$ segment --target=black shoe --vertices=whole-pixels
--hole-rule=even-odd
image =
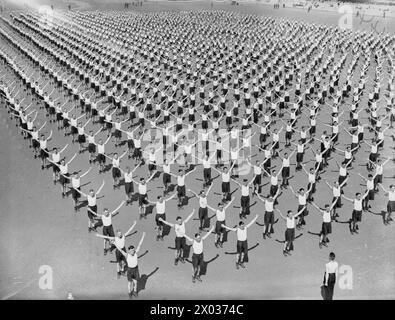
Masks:
[[[266,234],[264,232],[263,237],[263,239],[266,239]]]
[[[200,276],[196,276],[198,277],[196,279],[200,282],[202,282],[202,278],[201,280]]]
[[[175,259],[174,264],[176,267],[178,264],[178,259]]]
[[[107,249],[104,249],[104,255],[107,255]]]
[[[236,269],[239,270],[239,266],[240,266],[238,262],[236,262]]]
[[[196,281],[196,279],[193,275],[192,277],[192,282],[195,283]]]

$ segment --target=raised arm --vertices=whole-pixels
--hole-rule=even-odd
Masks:
[[[306,206],[307,205],[303,206],[303,208],[293,216],[295,217],[299,216],[303,211],[304,213],[304,211],[306,207]]]
[[[145,236],[145,232],[143,232],[141,239],[136,249],[136,253],[139,252],[140,249],[143,242]]]
[[[215,227],[216,226],[212,226],[208,232],[202,237],[202,240],[204,240],[209,236],[210,236],[213,231]]]
[[[256,215],[253,219],[253,220],[249,222],[246,226],[246,228],[248,228],[254,224],[258,217],[258,215]]]
[[[71,159],[67,162],[67,166],[68,165],[74,160],[77,155],[77,153],[75,153]]]
[[[186,223],[191,219],[195,212],[195,209],[193,209],[193,210],[190,214],[183,222]]]
[[[86,172],[80,175],[80,178],[83,178],[85,176],[91,171],[92,167],[90,167]]]
[[[132,230],[133,230],[137,223],[137,221],[133,221],[135,222],[133,224],[125,234],[125,237],[129,235]]]
[[[105,184],[105,183],[104,179],[101,185],[97,191],[96,194],[97,195],[101,192]]]
[[[124,205],[126,201],[122,201],[119,206],[110,213],[110,215],[114,215],[117,211],[118,212],[119,209]]]

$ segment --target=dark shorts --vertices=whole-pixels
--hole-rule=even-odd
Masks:
[[[44,152],[43,148],[42,150],[41,148],[40,153],[40,157],[43,159],[48,158],[48,154],[45,152],[46,151],[48,151],[46,148]]]
[[[266,211],[264,215],[264,223],[265,225],[274,224],[274,212],[272,212]]]
[[[138,266],[137,266],[133,268],[129,268],[128,266],[127,273],[127,278],[130,283],[133,280],[139,280],[140,276],[139,273]]]
[[[95,153],[96,151],[96,146],[94,144],[90,143],[89,142],[88,149],[89,153]]]
[[[166,173],[163,173],[163,183],[166,184],[171,183],[171,178],[170,174]]]
[[[323,222],[322,224],[322,228],[321,232],[323,235],[327,235],[332,233],[332,226],[330,222]]]
[[[113,237],[115,236],[114,232],[113,227],[112,225],[108,226],[103,226],[103,234],[104,236]]]
[[[227,230],[221,226],[223,225],[221,224],[226,225],[226,222],[224,221],[216,221],[215,229],[215,233],[218,234],[224,233]]]
[[[285,232],[285,241],[288,242],[293,242],[295,238],[295,230],[296,229],[292,228],[293,229],[287,228]]]
[[[185,197],[186,191],[185,185],[183,186],[177,186],[177,193],[178,197]]]
[[[306,207],[302,205],[298,205],[298,207],[297,212],[301,211],[303,208],[304,207],[305,207],[303,211],[300,215],[300,217],[307,216],[308,214],[308,212],[307,207]]]
[[[125,192],[126,194],[130,194],[134,192],[133,182],[127,182],[129,183],[125,183]]]
[[[388,201],[387,206],[387,212],[390,213],[395,212],[395,201]]]
[[[105,158],[104,154],[99,153],[97,156],[97,160],[99,163],[100,164],[104,164],[106,162],[106,158]]]
[[[248,245],[247,240],[243,241],[239,241],[238,239],[237,243],[236,248],[238,254],[242,253],[247,254],[248,250]]]
[[[112,170],[112,175],[113,179],[120,178],[121,176],[121,172],[119,168],[115,167],[113,167]]]
[[[192,264],[194,268],[196,268],[200,266],[201,267],[203,263],[203,253],[199,254],[195,254],[195,252],[192,256]]]
[[[61,174],[59,180],[62,185],[68,184],[69,182],[69,177],[68,179],[69,174],[68,173],[64,175]]]
[[[208,210],[207,206],[206,208],[201,208],[200,206],[198,215],[200,220],[207,219],[208,217]]]
[[[155,217],[155,221],[157,226],[159,227],[163,227],[164,223],[160,221],[159,222],[159,218],[163,218],[161,219],[166,220],[166,215],[164,214],[156,214]]]
[[[78,135],[78,143],[80,143],[81,144],[86,142],[86,138],[85,135]]]
[[[175,244],[176,250],[184,250],[186,242],[185,237],[176,237],[175,240]]]
[[[119,264],[122,260],[123,261],[126,263],[126,259],[124,255],[117,249],[116,248],[115,254],[116,260]],[[123,249],[122,247],[122,251],[125,251],[126,252],[125,246]]]
[[[89,209],[94,212],[97,213],[97,205],[93,206],[88,206]],[[92,220],[96,217],[89,211],[87,211],[89,219]]]
[[[114,133],[114,136],[117,138],[121,138],[122,136],[122,132],[120,130],[116,129]]]
[[[241,207],[244,208],[248,208],[250,204],[250,197],[248,196],[241,196]]]
[[[297,153],[296,156],[296,161],[299,163],[303,162],[303,153]]]
[[[254,177],[254,179],[253,184],[256,185],[260,185],[261,183],[261,174],[257,175]]]
[[[352,215],[352,221],[357,222],[361,222],[362,218],[362,211],[353,210]]]
[[[139,202],[139,206],[146,205],[148,204],[147,198],[147,194],[139,194],[138,198]]]
[[[229,193],[230,191],[230,182],[222,182],[222,192],[225,193]]]
[[[134,148],[134,143],[132,139],[128,139],[127,142],[128,149],[130,149]]]
[[[204,179],[206,180],[210,180],[211,178],[211,168],[204,168],[203,171]]]
[[[369,158],[369,160],[375,163],[377,160],[377,155],[379,154],[375,153],[370,153]]]
[[[81,195],[77,190],[73,188],[72,191],[72,197],[74,200],[78,200],[81,196]],[[79,190],[80,190],[80,187],[76,188]]]
[[[284,177],[288,178],[290,173],[290,168],[288,167],[283,167],[282,172],[282,177]]]
[[[38,141],[34,139],[32,139],[32,147],[35,149],[39,148],[40,145]]]
[[[336,203],[334,207],[336,208],[340,208],[342,204],[341,203],[341,197],[333,197],[332,202],[333,204],[336,200]]]

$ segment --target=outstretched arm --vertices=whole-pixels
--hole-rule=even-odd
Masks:
[[[174,224],[170,223],[166,221],[161,218],[158,219],[158,220],[167,225],[171,227],[174,227]]]
[[[97,195],[101,192],[105,184],[105,181],[103,180],[102,184],[97,191],[96,194]]]
[[[119,206],[110,213],[110,215],[114,215],[117,211],[118,212],[119,209],[124,205],[126,201],[122,201]]]
[[[251,222],[249,222],[246,226],[246,228],[248,228],[254,224],[258,217],[258,215],[256,215]]]
[[[303,206],[303,208],[298,212],[293,216],[296,217],[298,216],[305,210],[306,206],[307,205]]]
[[[75,158],[77,154],[76,152],[71,159],[67,162],[67,165],[69,165]]]
[[[209,235],[210,237],[210,235],[213,231],[214,230],[214,226],[212,226],[210,230],[202,237],[202,240],[205,240]]]
[[[85,176],[91,171],[92,167],[90,167],[86,172],[81,175],[80,174],[80,178],[83,178]]]
[[[143,234],[139,243],[136,249],[136,253],[139,252],[140,249],[143,242],[145,236],[145,232],[143,232]]]
[[[96,233],[96,237],[97,237],[109,240],[114,240],[115,238],[116,237],[112,237],[101,235],[98,233]]]
[[[189,216],[184,220],[184,223],[186,223],[191,219],[195,212],[195,209],[193,209],[193,210]]]
[[[232,197],[231,201],[224,207],[225,210],[230,206],[235,199],[235,197]]]
[[[132,230],[133,230],[137,223],[137,221],[133,221],[135,222],[133,224],[125,234],[125,237],[129,235]]]

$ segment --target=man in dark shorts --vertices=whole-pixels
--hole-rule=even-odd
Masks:
[[[174,227],[176,235],[175,242],[175,260],[174,264],[177,265],[179,260],[180,261],[185,264],[184,257],[184,251],[186,247],[185,234],[185,224],[191,219],[194,214],[195,210],[193,210],[191,214],[183,221],[181,217],[179,215],[176,219],[176,223],[174,224],[170,223],[166,221],[161,218],[158,218],[158,220],[167,225],[171,227]]]
[[[103,227],[102,232],[103,232],[103,236],[108,237],[115,237],[114,231],[112,223],[112,217],[118,214],[119,213],[119,209],[125,204],[125,201],[122,201],[120,205],[114,210],[111,212],[106,208],[104,209],[104,213],[100,215],[99,215],[93,211],[88,208],[88,211],[92,214],[99,218],[97,224],[96,222],[93,228],[95,231],[98,227],[102,226]],[[111,243],[110,242],[109,240],[105,238],[104,241],[104,254],[105,256],[111,247],[107,249],[107,243]]]
[[[236,232],[237,236],[237,242],[236,246],[237,252],[236,269],[239,269],[239,267],[245,268],[244,262],[245,263],[249,262],[248,255],[248,250],[247,233],[247,229],[253,225],[259,216],[257,214],[246,226],[243,221],[240,221],[238,227],[236,228],[232,228],[228,227],[223,224],[222,227],[230,231],[232,231]]]
[[[214,229],[214,225],[203,237],[198,233],[195,234],[194,239],[191,238],[185,234],[185,238],[189,241],[192,242],[193,253],[192,258],[193,274],[192,278],[192,282],[195,283],[197,279],[200,283],[202,281],[200,277],[201,273],[201,269],[203,265],[204,261],[203,250],[203,241],[211,234]]]
[[[137,284],[140,277],[138,266],[138,253],[140,249],[145,236],[145,232],[144,231],[142,237],[137,247],[131,246],[129,247],[127,252],[121,248],[117,247],[119,251],[126,259],[128,267],[127,270],[128,290],[129,298],[132,298],[133,296],[138,297]]]
[[[165,200],[163,196],[157,196],[158,201],[154,203],[155,202],[147,201],[155,205],[156,209],[156,213],[155,218],[156,225],[155,229],[157,230],[157,235],[156,240],[159,241],[159,240],[163,241],[163,222],[160,220],[166,220],[166,213],[165,215],[166,207],[166,202],[172,199],[176,196],[175,192],[172,196],[166,199]]]
[[[135,220],[133,224],[125,234],[122,234],[122,232],[119,228],[116,232],[116,236],[113,237],[101,235],[97,232],[96,236],[107,240],[113,243],[110,250],[111,250],[112,252],[113,248],[120,248],[124,251],[126,251],[125,247],[125,243],[126,237],[130,235],[131,232],[135,226],[137,222]],[[117,274],[118,280],[123,272],[123,275],[126,271],[127,262],[125,256],[117,249],[116,249],[115,256],[116,256],[117,266]]]

